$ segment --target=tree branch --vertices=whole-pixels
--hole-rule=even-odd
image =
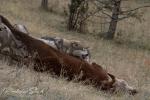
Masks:
[[[132,9],[130,10],[120,12],[122,13],[126,13],[135,11],[139,9],[144,8],[150,7],[150,5],[145,5],[147,6],[143,6]]]
[[[112,18],[112,16],[107,13],[103,11],[101,13],[108,16],[110,18]]]
[[[122,17],[118,18],[118,21],[120,21],[127,18],[131,17],[133,15],[129,15]]]

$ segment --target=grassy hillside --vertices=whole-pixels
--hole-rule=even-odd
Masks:
[[[149,20],[150,16],[150,9],[142,9],[146,12],[142,15],[145,21],[141,23],[137,22],[136,20],[130,19],[125,20],[119,23],[117,31],[122,35],[120,37],[116,37],[115,41],[108,41],[96,38],[95,36],[89,34],[87,35],[81,34],[74,32],[69,32],[65,29],[66,27],[66,18],[63,14],[63,9],[66,9],[67,1],[65,0],[53,0],[49,0],[49,6],[53,12],[47,12],[40,9],[40,0],[0,0],[0,14],[6,16],[13,24],[18,23],[26,25],[29,30],[32,34],[31,35],[39,37],[44,35],[57,36],[69,39],[75,39],[80,41],[84,44],[90,47],[91,52],[92,56],[92,61],[96,61],[97,63],[101,65],[105,68],[111,73],[120,78],[122,78],[129,82],[129,84],[135,87],[139,90],[139,94],[133,97],[128,95],[112,95],[103,93],[95,89],[90,86],[82,86],[81,84],[70,82],[65,81],[65,79],[58,79],[52,78],[49,74],[43,73],[39,73],[35,72],[29,68],[23,67],[24,68],[19,68],[15,66],[8,66],[4,60],[0,60],[0,100],[10,100],[14,98],[17,100],[79,100],[133,100],[150,100],[150,51],[148,50],[149,46],[149,38],[150,30],[149,26],[150,22]],[[133,7],[137,6],[138,4],[134,2],[131,2]],[[127,3],[126,6],[130,6]]]

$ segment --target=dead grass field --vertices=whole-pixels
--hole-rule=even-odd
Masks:
[[[51,8],[56,7],[53,12],[54,13],[44,11],[40,9],[40,0],[0,0],[0,14],[6,16],[13,24],[18,23],[26,25],[29,30],[33,35],[38,37],[46,35],[63,37],[69,39],[75,39],[80,41],[84,44],[90,47],[91,52],[92,56],[92,61],[95,61],[101,65],[116,76],[124,79],[129,82],[129,84],[135,87],[139,90],[139,94],[135,96],[123,95],[119,94],[115,95],[106,94],[96,90],[90,86],[84,86],[78,83],[68,82],[64,79],[60,79],[52,78],[49,74],[43,73],[37,73],[30,69],[25,67],[21,68],[14,66],[8,66],[7,63],[0,59],[0,100],[150,100],[150,50],[149,52],[150,44],[149,46],[150,30],[149,26],[150,24],[150,9],[143,9],[145,12],[143,18],[146,20],[140,23],[133,19],[129,19],[119,22],[118,29],[117,31],[121,33],[121,37],[116,37],[115,41],[108,41],[96,38],[95,36],[89,34],[87,35],[81,34],[74,32],[69,32],[65,29],[66,25],[66,18],[63,14],[62,8],[66,7],[67,3],[65,2],[60,2],[63,0],[49,0],[49,5]],[[135,5],[131,7],[138,5],[134,2],[130,2]],[[126,6],[130,6],[127,3]],[[56,1],[60,1],[56,3]]]

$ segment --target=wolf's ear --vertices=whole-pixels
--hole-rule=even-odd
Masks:
[[[80,45],[78,43],[74,42],[72,42],[71,45],[73,47],[78,47]]]
[[[14,24],[15,29],[17,26],[17,24]]]
[[[92,62],[92,65],[98,65],[94,62]]]

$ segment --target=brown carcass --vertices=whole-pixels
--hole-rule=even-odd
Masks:
[[[85,84],[91,84],[95,87],[102,90],[111,90],[115,91],[116,86],[119,86],[114,84],[119,81],[116,81],[115,75],[110,74],[104,69],[99,65],[95,63],[90,64],[85,61],[68,55],[57,50],[53,48],[41,41],[24,33],[19,31],[20,30],[16,30],[6,18],[2,16],[0,16],[2,20],[2,21],[12,32],[16,38],[17,39],[23,43],[26,47],[31,56],[34,56],[33,59],[35,63],[34,69],[37,71],[46,71],[53,72],[55,75],[60,76],[62,73],[68,80],[72,80],[76,77],[79,76],[81,76],[77,78],[77,81],[84,81]],[[134,94],[138,92],[134,89],[130,89],[129,93]]]

